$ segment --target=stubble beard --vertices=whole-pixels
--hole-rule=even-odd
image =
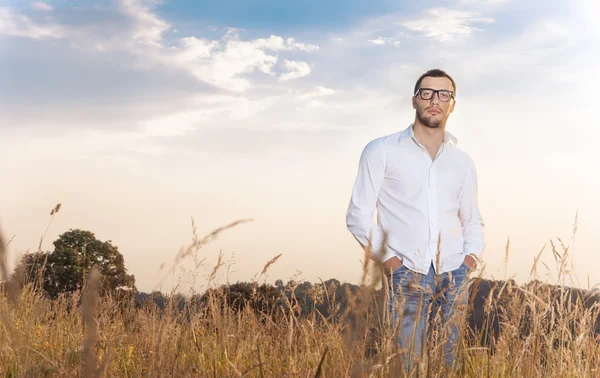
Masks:
[[[427,117],[423,116],[421,112],[417,110],[417,119],[418,119],[420,123],[429,128],[434,129],[440,128],[441,126],[445,125],[446,119],[439,119],[432,117]]]

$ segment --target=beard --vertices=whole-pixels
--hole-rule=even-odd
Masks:
[[[440,119],[432,117],[428,117],[424,116],[423,115],[419,110],[416,111],[417,119],[424,125],[429,128],[434,129],[438,128],[444,125],[446,120],[444,119]]]

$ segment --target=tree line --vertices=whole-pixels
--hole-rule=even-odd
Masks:
[[[355,300],[359,286],[332,279],[319,283],[288,281],[277,280],[274,284],[251,282],[239,282],[210,289],[201,294],[186,296],[177,293],[169,295],[158,291],[148,293],[137,291],[134,275],[128,273],[123,256],[117,247],[110,240],[104,241],[98,240],[93,232],[79,229],[72,229],[60,235],[53,243],[54,249],[50,251],[41,251],[25,254],[17,265],[8,284],[22,287],[27,284],[33,285],[35,289],[42,291],[49,300],[71,295],[85,289],[87,273],[96,265],[101,275],[99,294],[103,296],[110,295],[131,299],[137,307],[151,302],[160,309],[164,309],[169,303],[182,312],[186,306],[206,304],[211,296],[221,296],[224,300],[224,304],[237,311],[248,308],[265,313],[272,313],[280,308],[285,310],[294,309],[298,316],[316,316],[317,320],[330,319],[343,313],[351,300]],[[380,291],[376,294],[380,296],[384,293]]]

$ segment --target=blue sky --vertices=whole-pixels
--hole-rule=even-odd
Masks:
[[[167,16],[171,16],[192,23],[200,22],[217,26],[232,26],[246,29],[263,30],[267,29],[278,33],[294,31],[305,31],[313,28],[317,31],[343,30],[350,27],[362,18],[376,16],[399,11],[415,6],[408,3],[402,4],[396,1],[385,0],[372,4],[368,2],[352,0],[342,3],[330,0],[297,2],[272,0],[268,1],[246,1],[224,1],[216,3],[211,1],[185,2],[166,2],[161,8],[161,13]]]
[[[0,221],[6,234],[15,235],[13,257],[36,245],[47,221],[47,212],[59,201],[65,204],[51,229],[46,246],[60,233],[70,228],[87,228],[120,246],[142,289],[153,287],[159,265],[173,257],[180,245],[189,241],[191,215],[202,233],[239,218],[256,218],[255,222],[230,232],[205,251],[210,263],[221,249],[239,263],[234,278],[247,280],[278,252],[285,255],[273,269],[273,278],[288,279],[299,271],[309,280],[332,277],[353,282],[358,277],[360,250],[343,223],[360,151],[369,140],[405,128],[414,118],[409,98],[419,74],[435,66],[449,71],[458,83],[457,108],[447,126],[477,163],[488,247],[489,275],[501,274],[505,239],[510,236],[516,253],[509,273],[526,280],[532,258],[549,238],[569,236],[575,211],[580,217],[578,244],[584,259],[595,258],[592,250],[599,240],[592,230],[600,210],[595,194],[600,188],[598,179],[589,175],[600,159],[593,152],[598,136],[593,93],[600,84],[598,69],[600,30],[596,25],[600,9],[593,0],[561,1],[460,0],[436,2],[336,2],[228,1],[212,2],[129,0],[100,1],[4,1],[0,8],[0,158],[10,163],[0,175],[6,193],[0,203]],[[600,276],[579,265],[578,274],[600,283]]]

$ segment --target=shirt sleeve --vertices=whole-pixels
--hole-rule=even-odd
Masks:
[[[478,258],[483,251],[485,246],[483,232],[484,224],[478,204],[478,187],[476,170],[474,164],[471,160],[469,169],[460,195],[459,208],[459,218],[462,226],[464,241],[464,253],[476,255]]]
[[[385,169],[385,156],[381,140],[374,140],[368,144],[363,151],[360,158],[358,170],[346,216],[346,224],[348,229],[363,248],[368,248],[370,240],[372,246],[373,258],[383,253],[382,263],[395,255],[387,250],[383,244],[383,232],[378,227],[373,218],[376,208],[379,192],[384,181]]]

